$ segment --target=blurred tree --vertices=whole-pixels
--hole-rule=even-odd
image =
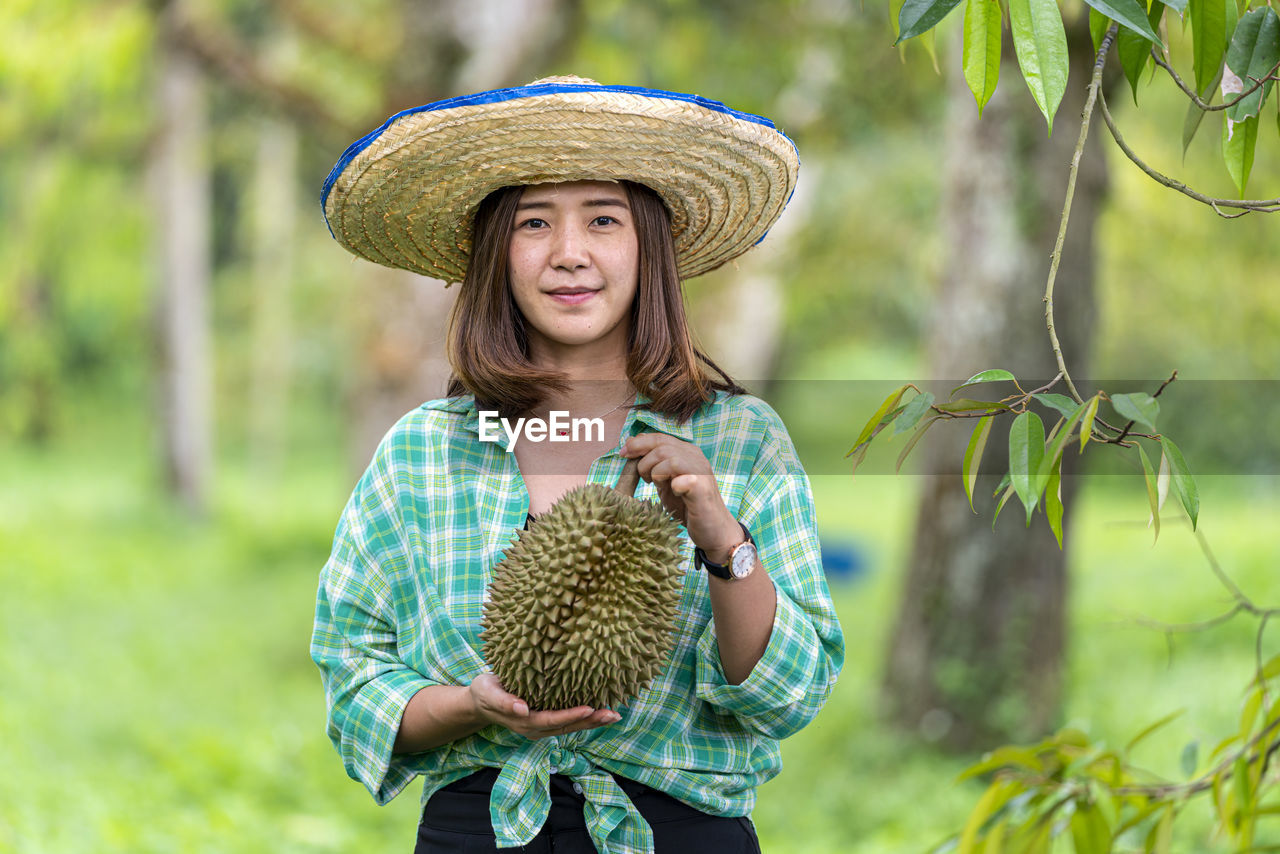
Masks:
[[[514,84],[536,76],[573,40],[578,12],[577,0],[481,0],[472,3],[461,0],[389,0],[348,9],[349,20],[338,22],[307,0],[278,0],[267,8],[214,8],[193,4],[174,17],[173,41],[244,98],[330,142],[352,140],[389,115],[460,92]],[[441,346],[454,292],[420,275],[360,263],[356,268],[367,281],[351,313],[357,343],[356,366],[351,373],[348,405],[353,424],[351,457],[353,468],[362,469],[378,440],[394,420],[421,401],[441,394],[449,371]],[[287,300],[265,293],[257,301],[257,344],[267,347],[255,372],[257,446],[280,447],[283,421],[260,407],[276,406],[287,392]],[[310,42],[310,50],[340,55],[342,63],[360,66],[363,74],[380,82],[377,93],[344,110],[339,99],[325,96],[323,81],[294,82],[300,65],[270,48],[289,31]],[[280,248],[269,261],[273,241],[263,240],[257,253],[259,274],[275,279],[288,273]],[[257,203],[274,207],[263,221],[283,229],[286,219],[261,187]],[[288,157],[278,135],[287,132],[277,123],[275,157]],[[289,27],[283,31],[270,24],[271,15]]]
[[[927,450],[925,483],[899,613],[887,656],[883,687],[893,718],[957,749],[977,749],[1002,739],[1028,737],[1048,730],[1059,715],[1065,636],[1066,557],[1046,524],[1027,532],[1014,513],[992,529],[976,524],[960,477],[932,473],[954,471],[970,436],[955,428],[935,435]],[[1068,31],[1072,73],[1052,136],[1034,102],[1010,85],[998,90],[979,117],[962,75],[950,72],[943,219],[946,261],[927,341],[932,376],[953,386],[986,367],[1017,366],[1022,375],[1050,380],[1058,370],[1045,339],[1041,293],[1033,288],[1054,245],[1067,175],[1060,165],[1070,162],[1076,138],[1071,125],[1084,106],[1094,53],[1085,14],[1071,20]],[[1095,226],[1106,193],[1107,177],[1098,135],[1091,136],[1083,156],[1059,278],[1059,334],[1079,376],[1086,376],[1094,324]],[[1009,469],[1007,427],[991,437],[983,463],[997,473]],[[998,476],[979,478],[974,504],[981,514],[995,508],[990,496]],[[1005,79],[1019,75],[1011,48],[1001,57]],[[1074,492],[1074,478],[1064,478],[1064,501]]]
[[[572,43],[579,13],[578,0],[453,0],[430,2],[406,0],[399,7],[403,44],[389,55],[387,99],[382,106],[383,116],[456,94],[519,84],[541,76]],[[401,414],[426,400],[443,395],[450,370],[444,350],[445,330],[456,290],[415,273],[367,267],[368,281],[362,289],[362,309],[357,315],[363,357],[353,378],[350,402],[355,416],[351,457],[354,467],[362,470],[385,431]]]
[[[1247,613],[1256,619],[1255,660],[1238,731],[1221,742],[1201,773],[1194,750],[1182,752],[1185,783],[1169,782],[1131,764],[1131,747],[1177,715],[1165,716],[1116,752],[1069,726],[1044,739],[1057,711],[1065,586],[1059,552],[1048,542],[969,535],[961,483],[985,508],[978,461],[1007,471],[995,511],[1016,494],[1029,523],[1040,508],[1061,546],[1063,511],[1072,491],[1063,469],[1066,447],[1106,444],[1128,449],[1142,468],[1154,535],[1158,537],[1165,494],[1175,494],[1195,531],[1200,510],[1198,489],[1181,452],[1157,426],[1160,394],[1178,377],[1176,370],[1151,393],[1100,389],[1085,398],[1071,375],[1088,376],[1093,274],[1092,229],[1103,183],[1088,165],[1088,132],[1095,108],[1122,153],[1154,181],[1210,208],[1223,218],[1280,211],[1280,198],[1244,198],[1254,158],[1260,112],[1280,73],[1280,16],[1268,5],[1242,9],[1234,0],[1140,5],[1089,0],[1089,48],[1084,49],[1084,18],[1047,0],[1008,4],[1015,52],[1024,82],[1051,128],[1064,97],[1082,100],[1082,121],[1073,147],[1042,301],[1053,366],[1017,349],[981,346],[983,337],[1017,340],[1040,326],[1037,310],[1007,321],[1008,306],[1022,299],[1014,288],[999,285],[1024,259],[1018,206],[1004,211],[998,201],[1012,197],[1030,214],[1029,222],[1053,222],[1057,195],[1047,206],[1019,180],[999,125],[978,144],[960,143],[946,212],[961,224],[952,229],[952,257],[974,284],[947,283],[941,308],[961,319],[955,340],[934,343],[933,358],[973,376],[941,401],[921,388],[902,405],[909,383],[890,396],[863,429],[854,448],[861,460],[874,436],[896,420],[894,433],[917,424],[911,445],[939,418],[980,417],[964,455],[955,441],[947,452],[962,459],[962,479],[932,488],[922,508],[911,576],[889,658],[885,692],[893,709],[934,737],[968,749],[998,738],[1040,739],[1033,747],[1004,746],[967,772],[996,775],[960,833],[943,846],[971,850],[1049,851],[1068,827],[1075,852],[1111,851],[1118,844],[1168,852],[1174,821],[1190,800],[1208,801],[1221,832],[1238,851],[1257,850],[1259,820],[1276,781],[1268,765],[1280,747],[1280,708],[1268,683],[1280,674],[1280,657],[1265,661],[1263,641],[1267,622],[1280,611],[1249,599],[1214,559],[1202,533],[1196,532],[1212,573],[1234,599],[1231,609],[1210,619],[1165,628],[1166,632],[1205,630]],[[1108,109],[1105,71],[1112,47],[1135,94],[1148,61],[1163,69],[1189,102],[1181,129],[1184,152],[1208,112],[1222,112],[1222,160],[1241,198],[1215,198],[1155,170],[1123,139]],[[970,0],[965,9],[962,52],[965,83],[979,105],[990,108],[1001,63],[1003,7],[990,0]],[[902,40],[926,34],[957,5],[953,0],[907,0],[898,19]],[[1167,11],[1190,21],[1192,88],[1178,75],[1162,34]],[[1017,392],[991,400],[951,400],[961,387],[1010,382]],[[1001,415],[1014,415],[1007,441],[994,444],[999,457],[982,455],[991,425]],[[1031,408],[1033,400],[1055,414],[1052,431]],[[1031,378],[1057,375],[1036,388]],[[1050,162],[1067,161],[1067,145]],[[1061,381],[1065,394],[1045,394]],[[1079,69],[1089,68],[1087,89]],[[1212,105],[1220,87],[1224,103]]]
[[[158,137],[152,162],[159,277],[157,323],[160,358],[160,418],[166,484],[189,509],[198,513],[204,509],[213,456],[212,416],[213,378],[209,308],[211,208],[206,91],[202,70],[179,43],[174,25],[181,6],[171,1],[161,7],[157,39],[157,109]]]

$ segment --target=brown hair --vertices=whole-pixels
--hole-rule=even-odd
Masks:
[[[503,417],[514,417],[532,409],[551,391],[567,388],[562,373],[537,369],[529,359],[525,322],[511,293],[508,265],[510,235],[523,186],[499,188],[482,201],[476,213],[470,261],[448,324],[448,356],[453,370],[447,395],[474,394],[481,408],[498,409]],[[639,242],[638,285],[631,309],[626,372],[632,385],[652,399],[649,408],[685,421],[718,390],[743,395],[747,392],[694,345],[686,319],[668,210],[657,194],[644,185],[623,181]],[[719,380],[705,373],[704,364],[719,375]]]

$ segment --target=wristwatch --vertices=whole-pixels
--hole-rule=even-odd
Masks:
[[[739,521],[740,526],[746,539],[732,549],[728,562],[722,565],[709,561],[704,551],[699,547],[694,548],[697,563],[711,574],[717,577],[728,580],[743,580],[753,572],[757,559],[757,549],[748,529]]]

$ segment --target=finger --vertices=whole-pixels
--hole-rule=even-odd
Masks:
[[[553,731],[576,724],[591,717],[595,711],[592,707],[584,706],[566,710],[543,711],[531,713],[526,722],[529,727],[540,730]]]
[[[671,455],[667,449],[659,447],[649,451],[637,459],[637,471],[641,478],[647,482],[656,482],[653,475],[654,469],[668,459]]]
[[[651,432],[629,437],[624,444],[622,455],[626,457],[643,456],[673,438],[665,434]]]
[[[654,483],[664,482],[668,484],[675,493],[682,496],[695,491],[701,492],[715,485],[714,476],[708,472],[693,470],[682,461],[675,459],[671,459],[662,461],[653,467],[651,474]]]
[[[670,483],[670,488],[675,494],[683,497],[689,495],[694,492],[699,485],[699,475],[686,474],[673,477]]]
[[[620,715],[610,710],[596,710],[592,715],[576,723],[568,724],[553,731],[550,735],[560,735],[587,729],[596,728],[616,723],[620,720]]]

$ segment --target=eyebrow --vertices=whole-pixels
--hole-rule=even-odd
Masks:
[[[629,209],[627,202],[619,198],[601,197],[588,200],[582,203],[582,207],[592,208],[603,207],[617,207],[625,209]],[[549,201],[518,202],[516,210],[521,211],[535,209],[548,209],[554,205]]]

